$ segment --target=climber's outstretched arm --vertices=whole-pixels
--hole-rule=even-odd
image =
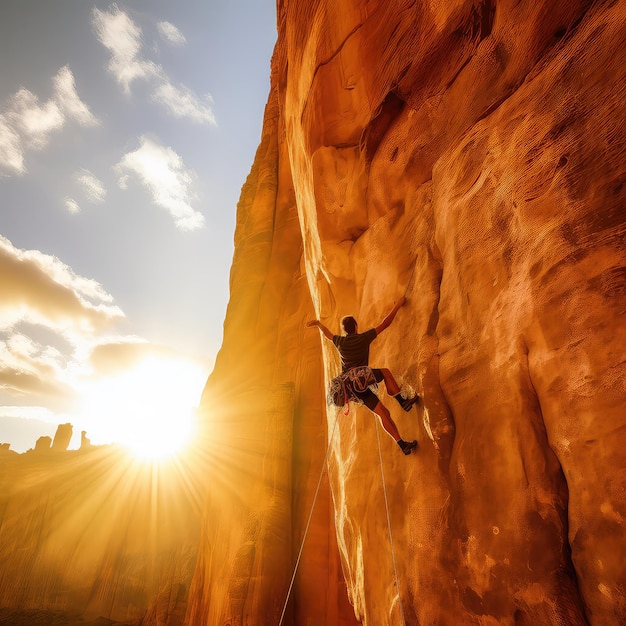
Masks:
[[[331,340],[332,340],[333,336],[333,333],[325,326],[318,320],[314,320],[307,323],[307,327],[313,327],[317,326],[319,329],[324,335],[326,337]]]
[[[390,326],[394,319],[398,311],[406,302],[406,299],[403,295],[398,302],[397,302],[392,310],[383,320],[376,328],[377,336],[383,331]]]

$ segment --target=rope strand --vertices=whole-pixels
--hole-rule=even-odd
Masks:
[[[403,625],[406,626],[406,624],[398,578],[392,530],[390,518],[384,469],[382,459],[378,420],[376,420],[376,432],[377,438],[379,459],[381,470],[384,497],[387,520],[388,529],[390,541],[395,581],[398,597],[401,616]]]
[[[304,545],[312,518],[313,511],[315,506],[324,472],[326,468],[331,444],[333,439],[338,420],[339,411],[337,411],[332,431],[329,440],[317,485],[301,544],[294,568],[286,598],[284,604],[278,626],[282,626],[283,621],[295,580],[295,579],[302,554]]]

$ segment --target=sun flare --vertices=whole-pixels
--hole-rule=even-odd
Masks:
[[[84,415],[89,424],[89,434],[94,443],[114,442],[125,446],[133,456],[143,460],[160,461],[182,453],[192,440],[195,432],[196,422],[195,406],[199,398],[204,375],[193,363],[156,358],[143,360],[128,371],[90,383],[85,391]]]

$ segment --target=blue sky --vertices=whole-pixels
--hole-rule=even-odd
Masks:
[[[33,446],[38,435],[52,435],[58,423],[69,421],[75,425],[75,446],[84,428],[94,443],[123,439],[135,428],[140,432],[155,425],[157,407],[167,407],[171,416],[196,404],[220,344],[227,299],[237,200],[259,143],[263,111],[269,89],[270,58],[276,37],[275,2],[268,0],[143,0],[114,4],[109,2],[5,0],[0,11],[0,310],[0,440],[20,452]]]

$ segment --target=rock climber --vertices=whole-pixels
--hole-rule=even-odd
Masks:
[[[369,348],[372,341],[392,323],[398,311],[407,301],[403,296],[379,325],[359,334],[356,320],[351,316],[344,317],[341,322],[345,335],[335,335],[317,319],[307,323],[307,327],[318,327],[324,336],[333,342],[341,357],[342,373],[331,381],[329,392],[329,400],[337,406],[342,406],[351,401],[362,403],[379,417],[384,429],[397,443],[405,455],[410,454],[417,446],[417,441],[406,441],[402,439],[396,425],[392,419],[389,411],[370,387],[384,380],[388,393],[395,398],[405,411],[409,411],[419,399],[417,395],[411,398],[402,398],[399,386],[388,368],[369,368]]]

